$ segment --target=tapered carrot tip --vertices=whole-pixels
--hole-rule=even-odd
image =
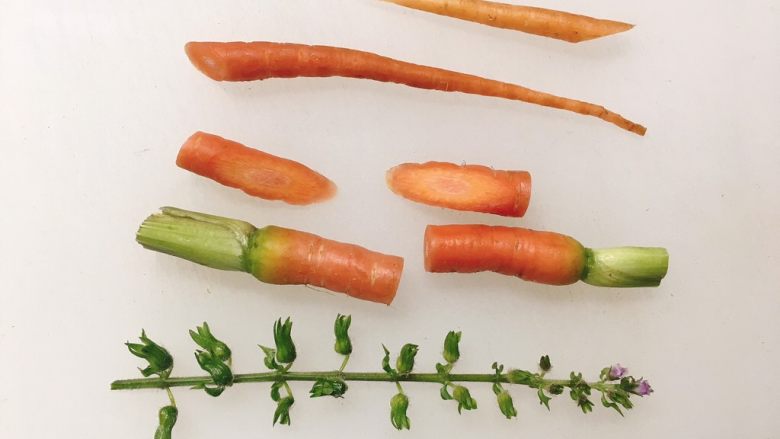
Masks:
[[[481,165],[459,165],[443,162],[428,162],[422,164],[408,163],[399,165],[389,170],[386,176],[388,186],[394,193],[413,201],[430,205],[464,211],[480,212],[513,217],[522,217],[528,208],[531,191],[531,178],[529,173],[524,171],[509,171],[495,170]]]
[[[208,178],[227,186],[240,189],[250,195],[270,200],[280,200],[290,204],[303,205],[324,201],[335,195],[336,187],[334,183],[322,175],[300,163],[272,155],[243,145],[216,135],[197,131],[181,147],[176,162],[179,167]]]

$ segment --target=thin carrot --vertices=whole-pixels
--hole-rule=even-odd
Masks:
[[[537,91],[517,85],[452,71],[409,63],[367,52],[335,47],[266,42],[189,42],[185,48],[190,61],[203,73],[216,81],[241,81],[262,80],[270,78],[317,77],[339,76],[397,83],[417,88],[482,95],[526,102],[596,117],[643,136],[647,129],[601,106]]]
[[[635,25],[615,21],[600,19],[554,10],[480,0],[383,0],[410,8],[499,28],[515,30],[575,43],[594,39],[630,30]]]
[[[409,163],[401,164],[389,170],[386,177],[388,186],[393,192],[410,200],[430,205],[459,210],[488,213],[505,216],[522,217],[528,208],[531,191],[531,177],[529,172],[497,170],[482,165],[459,165],[443,162],[428,162],[423,164]]]
[[[212,134],[197,131],[184,143],[179,152],[176,163],[180,167],[228,186],[240,189],[250,195],[271,200],[281,200],[291,204],[310,204],[331,198],[335,194],[336,186],[327,178],[298,162],[278,157]]]
[[[285,285],[298,284],[312,285],[343,293],[356,298],[390,305],[396,294],[403,269],[403,258],[377,253],[356,245],[332,241],[313,234],[275,226],[269,226],[259,229],[247,222],[169,207],[164,207],[160,213],[149,216],[138,229],[136,240],[145,248],[172,255],[216,269],[248,272],[262,282]]]
[[[453,272],[468,273],[488,271],[519,277],[525,280],[552,285],[567,285],[581,280],[592,285],[611,287],[627,287],[658,286],[667,273],[668,265],[668,254],[665,249],[632,247],[604,249],[588,249],[569,236],[551,232],[543,232],[520,228],[480,225],[458,225],[436,226],[431,225],[426,228],[424,240],[424,252],[425,268],[428,272],[441,273]]]

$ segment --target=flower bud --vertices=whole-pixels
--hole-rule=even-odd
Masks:
[[[404,375],[409,373],[413,370],[415,357],[418,351],[418,346],[413,344],[405,344],[402,348],[397,359],[396,364],[396,368],[399,374]]]
[[[517,416],[517,412],[513,404],[513,401],[511,395],[505,389],[497,394],[497,398],[499,407],[501,412],[508,419],[510,419]]]
[[[218,386],[229,386],[233,384],[233,375],[229,366],[223,362],[216,359],[208,352],[204,351],[196,351],[195,355],[198,363],[202,370],[206,371],[211,377],[214,383]]]
[[[410,422],[407,416],[407,411],[409,404],[408,397],[402,393],[398,393],[390,400],[391,414],[391,422],[394,427],[399,430],[410,428]]]
[[[451,364],[457,362],[460,356],[459,347],[459,343],[461,339],[461,332],[450,331],[447,335],[445,339],[444,344],[443,356],[446,361]]]
[[[477,408],[477,402],[472,398],[468,389],[462,386],[458,385],[454,385],[452,393],[452,398],[458,402],[458,408],[459,414],[463,409],[468,410],[472,410]]]
[[[631,392],[637,395],[642,396],[647,396],[654,392],[650,385],[648,381],[640,378],[640,381],[636,383]]]
[[[614,365],[609,368],[608,377],[609,380],[616,380],[622,378],[628,371],[628,369],[623,367],[619,363]]]
[[[288,317],[283,324],[280,318],[276,323],[275,321],[274,330],[274,339],[276,346],[276,359],[278,362],[288,364],[294,362],[297,356],[296,349],[291,337],[291,333],[292,323],[289,317]]]
[[[539,365],[541,370],[544,372],[546,372],[550,371],[552,367],[550,359],[548,355],[543,355],[540,359]]]
[[[167,378],[171,371],[173,366],[173,358],[168,351],[151,340],[145,334],[143,330],[140,339],[143,344],[126,343],[128,350],[134,355],[145,360],[149,363],[148,367],[141,370],[142,375],[145,377],[156,374],[163,378]]]
[[[336,339],[334,349],[338,354],[345,355],[350,355],[352,352],[352,344],[348,332],[351,322],[351,316],[346,316],[339,314],[336,319],[334,326],[334,330]]]
[[[171,439],[172,435],[172,430],[177,420],[178,410],[175,406],[170,405],[161,408],[158,413],[159,424],[154,436],[154,439]]]
[[[549,387],[549,392],[554,395],[559,395],[563,393],[565,389],[566,388],[562,385],[558,384],[554,384]]]
[[[211,332],[208,325],[205,321],[202,326],[196,328],[197,332],[190,330],[189,332],[194,342],[202,348],[210,353],[213,358],[219,361],[229,361],[231,357],[231,351],[225,343],[215,338]]]
[[[315,398],[313,397],[331,396],[335,398],[343,397],[348,388],[346,382],[338,378],[319,378],[312,387],[310,391],[310,397]]]
[[[286,397],[282,398],[277,402],[277,407],[274,414],[273,421],[273,426],[278,422],[283,425],[290,425],[291,423],[289,411],[294,403],[294,399],[291,395]]]

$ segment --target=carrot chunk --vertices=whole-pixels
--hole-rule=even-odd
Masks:
[[[531,177],[528,172],[520,171],[495,170],[482,165],[459,165],[443,162],[429,162],[421,164],[409,163],[401,164],[389,170],[386,177],[389,188],[395,193],[410,200],[430,205],[458,210],[479,212],[514,217],[522,217],[528,208],[531,191]]]
[[[208,178],[227,186],[240,189],[250,195],[270,200],[281,200],[288,203],[299,205],[315,203],[331,198],[336,193],[336,186],[327,178],[298,162],[278,157],[212,134],[197,131],[184,143],[179,152],[176,163],[179,167]]]
[[[580,243],[570,237],[557,233],[536,231],[520,228],[480,225],[458,225],[436,226],[431,225],[426,228],[424,240],[425,269],[430,272],[441,273],[451,272],[468,273],[488,271],[519,277],[525,280],[554,285],[564,285],[578,282],[585,267],[585,250]]]
[[[250,250],[250,254],[255,254],[257,263],[251,267],[252,274],[263,282],[278,284],[304,284],[317,286],[344,293],[355,298],[386,304],[393,302],[399,284],[403,267],[403,259],[399,257],[375,252],[356,245],[329,240],[313,234],[274,226],[268,226],[258,230],[254,245]]]

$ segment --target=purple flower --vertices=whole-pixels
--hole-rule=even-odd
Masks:
[[[646,396],[653,392],[653,390],[650,385],[648,381],[641,378],[640,380],[635,386],[631,393],[641,396]]]
[[[612,380],[616,380],[621,378],[628,372],[628,368],[622,367],[619,363],[614,365],[613,364],[610,368],[609,373],[609,379]]]

